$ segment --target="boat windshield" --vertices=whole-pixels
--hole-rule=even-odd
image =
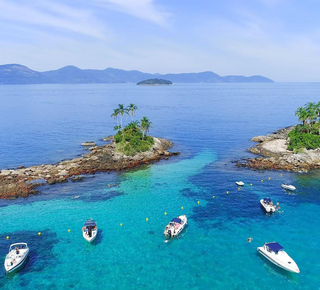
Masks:
[[[277,254],[278,252],[283,250],[283,247],[279,244],[275,242],[271,243],[269,243],[265,244],[268,250],[268,251],[272,251],[276,253]]]

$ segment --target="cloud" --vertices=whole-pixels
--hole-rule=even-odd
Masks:
[[[159,7],[154,4],[154,0],[95,0],[95,4],[110,8],[133,16],[139,18],[153,22],[161,26],[167,26],[167,20],[172,15],[167,12],[161,11]]]
[[[99,23],[93,16],[93,13],[87,9],[81,9],[56,2],[54,3],[47,1],[28,1],[26,5],[25,2],[20,2],[16,0],[10,1],[0,0],[0,21],[16,24],[33,26],[34,29],[42,29],[49,27],[65,32],[68,31],[96,38],[104,38],[104,26]],[[2,25],[2,30],[7,28]]]

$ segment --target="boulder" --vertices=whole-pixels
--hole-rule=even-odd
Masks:
[[[87,141],[89,142],[84,142],[83,141],[82,146],[96,146],[95,142],[91,141]]]

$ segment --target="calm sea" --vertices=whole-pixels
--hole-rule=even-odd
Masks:
[[[29,261],[21,271],[7,276],[2,266],[0,270],[0,286],[4,289],[253,289],[319,289],[320,281],[319,225],[320,221],[320,173],[316,171],[306,174],[282,172],[254,171],[236,167],[232,161],[252,155],[245,150],[255,144],[250,140],[253,136],[269,134],[279,129],[297,123],[294,111],[308,102],[319,102],[320,83],[276,83],[272,84],[178,84],[171,86],[140,87],[133,84],[83,85],[36,85],[0,86],[0,168],[5,169],[59,162],[64,159],[69,159],[87,153],[80,144],[85,141],[94,141],[98,144],[103,144],[102,138],[113,134],[114,120],[109,116],[119,104],[137,104],[136,120],[146,115],[152,123],[150,135],[167,138],[174,143],[172,151],[180,151],[182,155],[128,172],[96,174],[88,177],[82,182],[40,187],[41,195],[10,201],[0,201],[0,256],[3,262],[11,242],[27,242],[31,249]],[[272,265],[258,255],[255,248],[271,241],[278,241],[298,264],[302,274],[291,274]],[[186,213],[188,220],[188,227],[179,238],[165,243],[163,232],[165,225],[175,216]],[[82,224],[90,216],[98,222],[99,236],[95,244],[87,244],[81,236]],[[268,217],[260,208],[259,199],[269,197],[280,204],[280,212]],[[282,182],[289,182],[298,188],[293,195],[280,188]],[[246,185],[239,189],[234,183],[241,179]],[[249,236],[254,240],[250,243],[246,243]]]

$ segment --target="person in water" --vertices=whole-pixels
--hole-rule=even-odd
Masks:
[[[254,238],[250,237],[247,239],[248,243],[252,243],[251,242],[253,239]]]

